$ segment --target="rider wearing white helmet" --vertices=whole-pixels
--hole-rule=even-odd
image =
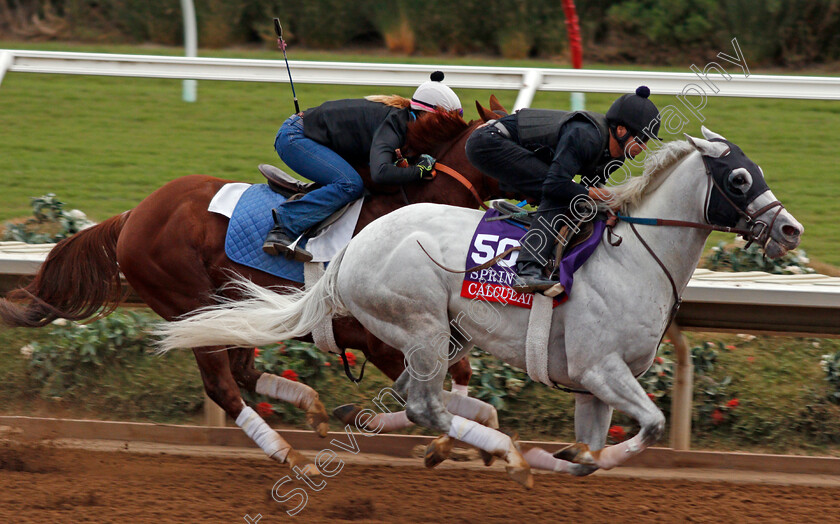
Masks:
[[[361,197],[364,191],[362,178],[353,166],[369,165],[373,182],[380,184],[401,184],[419,181],[429,176],[436,160],[424,154],[416,165],[398,166],[396,150],[404,146],[408,122],[438,111],[463,111],[458,96],[442,82],[444,75],[438,71],[431,75],[431,80],[420,85],[410,100],[399,96],[371,96],[364,99],[350,99],[330,101],[292,116],[284,122],[277,134],[275,148],[282,160],[297,173],[322,186],[293,201],[287,201],[274,210],[275,226],[269,233],[262,249],[272,255],[280,254],[303,261],[310,261],[313,256],[295,241],[306,231],[349,203]]]

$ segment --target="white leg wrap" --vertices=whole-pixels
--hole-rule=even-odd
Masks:
[[[317,392],[310,387],[302,383],[290,380],[268,373],[263,373],[257,381],[255,390],[259,394],[291,403],[297,407],[305,410],[312,406],[312,402],[317,398]]]
[[[611,469],[623,463],[633,456],[642,452],[645,448],[641,442],[641,432],[630,439],[603,449],[598,457],[595,461],[596,465],[603,469]]]
[[[292,447],[258,415],[252,408],[245,406],[237,418],[236,423],[268,456],[281,462],[285,462],[287,456]]]
[[[469,386],[467,385],[463,385],[457,384],[453,382],[451,388],[451,392],[460,395],[467,396],[468,394]]]
[[[499,427],[496,409],[491,405],[478,399],[473,398],[456,394],[445,395],[446,408],[449,412],[460,416],[467,419],[476,421],[481,424],[495,429]]]
[[[494,429],[485,426],[454,414],[448,435],[490,453],[504,455],[508,453],[512,448],[512,441],[508,436]]]
[[[533,468],[563,473],[568,473],[571,469],[573,463],[553,457],[552,454],[541,448],[535,447],[526,451],[523,455],[528,464]]]
[[[385,433],[409,427],[414,424],[408,419],[405,411],[399,411],[401,412],[389,413],[378,413],[374,416],[366,423],[366,427],[375,430],[381,427],[379,430],[380,433]]]

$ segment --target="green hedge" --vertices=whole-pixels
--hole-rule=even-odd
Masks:
[[[337,48],[350,44],[386,45],[393,51],[408,53],[494,53],[513,58],[536,55],[553,56],[564,51],[566,44],[565,18],[558,0],[358,0],[204,0],[196,3],[201,47],[218,47],[272,40],[271,17],[280,17],[289,39],[313,48]],[[789,66],[840,59],[840,5],[834,0],[729,0],[577,0],[586,54],[607,61],[676,62],[711,59],[721,50],[731,50],[730,39],[737,37],[749,61]],[[150,42],[173,45],[182,41],[182,17],[179,1],[167,0],[0,0],[0,38],[53,39],[117,42]]]

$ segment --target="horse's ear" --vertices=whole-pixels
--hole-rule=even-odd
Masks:
[[[701,131],[704,137],[708,140],[716,139],[727,140],[723,136],[716,133],[710,130],[704,126],[701,126]]]
[[[497,113],[501,111],[504,115],[508,115],[509,113],[502,105],[496,97],[495,95],[491,94],[489,101],[491,110]]]
[[[719,158],[729,153],[730,149],[726,143],[720,142],[713,142],[700,138],[693,137],[687,134],[685,134],[687,141],[700,152],[703,156],[707,156],[713,158]]]
[[[499,118],[496,114],[489,110],[485,108],[476,100],[475,102],[476,106],[479,116],[483,122],[494,119]]]

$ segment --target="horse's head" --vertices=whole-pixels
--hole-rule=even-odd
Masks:
[[[782,205],[775,197],[766,182],[761,168],[745,155],[738,146],[702,126],[703,139],[686,135],[690,144],[701,153],[709,179],[705,207],[705,219],[711,224],[748,230],[747,241],[760,243],[768,257],[777,258],[799,245],[804,228]]]
[[[453,111],[423,112],[419,118],[408,123],[403,153],[407,158],[423,154],[429,154],[435,157],[439,157],[449,149],[451,143],[455,140],[469,128],[469,124],[464,120],[459,111]]]
[[[509,113],[501,104],[495,95],[491,95],[489,101],[490,105],[490,109],[488,109],[483,106],[476,100],[475,102],[478,113],[482,121],[485,122],[507,116]]]

